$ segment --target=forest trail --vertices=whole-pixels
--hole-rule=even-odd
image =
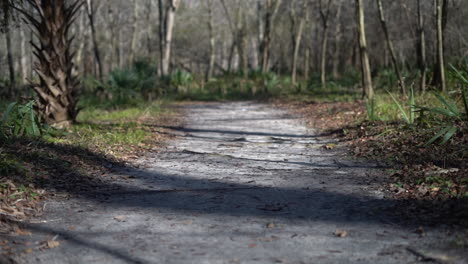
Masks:
[[[115,183],[124,187],[114,192],[88,194],[67,200],[59,200],[47,203],[45,216],[29,226],[34,241],[57,240],[59,244],[50,249],[40,250],[21,256],[19,263],[291,263],[415,263],[429,248],[431,255],[450,238],[440,230],[425,228],[424,236],[415,232],[417,226],[408,225],[384,213],[394,203],[379,190],[381,169],[370,163],[355,161],[349,158],[340,149],[326,150],[321,147],[333,140],[307,129],[298,118],[267,105],[250,102],[200,103],[186,106],[188,115],[184,126],[171,128],[177,136],[165,150],[138,160],[139,168],[119,168],[116,173],[122,180]]]

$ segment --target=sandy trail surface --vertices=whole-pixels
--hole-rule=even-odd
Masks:
[[[374,164],[350,159],[340,149],[326,150],[321,146],[334,141],[306,128],[299,118],[265,104],[249,102],[202,103],[186,105],[187,119],[184,126],[171,128],[177,136],[164,150],[137,160],[138,168],[120,168],[115,171],[123,180],[113,183],[122,187],[119,191],[82,195],[72,199],[47,202],[45,215],[30,225],[32,244],[54,239],[60,243],[57,247],[24,254],[17,260],[21,263],[288,263],[416,263],[434,253],[434,249],[449,242],[451,237],[439,228],[425,229],[424,237],[414,231],[417,227],[402,222],[386,213],[394,203],[380,191],[383,176],[379,167]],[[463,258],[459,256],[448,259],[456,263],[463,263]]]

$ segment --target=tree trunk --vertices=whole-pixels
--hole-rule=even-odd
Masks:
[[[123,30],[121,26],[122,17],[122,13],[119,13],[117,17],[117,30],[118,28],[117,37],[117,48],[118,62],[118,66],[120,69],[124,68],[125,61],[124,58],[124,40],[122,36],[122,32]]]
[[[386,21],[383,8],[382,2],[381,0],[377,0],[378,11],[379,15],[380,22],[385,36],[387,47],[390,54],[393,66],[396,74],[399,81],[400,90],[402,94],[406,94],[406,91],[403,76],[402,76],[400,68],[399,68],[395,53],[392,41],[391,41]]]
[[[421,10],[422,7],[420,1],[421,0],[417,0],[418,25],[417,27],[418,33],[418,61],[420,72],[420,92],[423,93],[426,91],[426,81],[427,69],[426,55],[425,32],[425,28],[424,30],[425,24],[424,17]]]
[[[93,45],[94,55],[96,60],[98,71],[98,76],[99,80],[103,81],[103,72],[101,58],[98,44],[96,36],[96,31],[94,21],[94,13],[93,0],[87,0],[86,3],[86,7],[91,29],[91,33]]]
[[[299,52],[303,31],[305,24],[308,19],[308,13],[307,9],[308,5],[308,1],[304,1],[303,4],[302,8],[303,12],[306,12],[305,16],[302,16],[300,20],[298,28],[295,36],[293,40],[294,40],[292,63],[291,79],[293,84],[296,84],[297,80],[297,67]],[[297,18],[294,13],[293,15],[292,13],[292,18],[293,20],[297,20]],[[294,7],[291,8],[294,9]]]
[[[305,53],[306,51],[305,55],[304,70],[304,78],[307,83],[309,80],[310,61],[310,47],[307,47]]]
[[[276,0],[273,4],[273,0],[266,0],[266,9],[265,7],[266,12],[264,22],[264,27],[263,38],[260,45],[261,65],[263,74],[269,70],[270,49],[272,29],[273,28],[274,20],[278,12],[280,4],[281,4],[282,0]]]
[[[7,57],[9,73],[10,84],[8,90],[8,95],[11,99],[12,98],[16,82],[15,77],[15,71],[14,66],[13,55],[11,39],[11,32],[9,22],[10,24],[10,7],[8,1],[2,1],[3,3],[3,9],[5,25],[5,37],[7,52]]]
[[[83,12],[81,16],[79,19],[78,31],[77,35],[79,35],[79,43],[76,56],[75,57],[75,65],[78,66],[80,72],[83,73],[83,68],[84,63],[83,63],[85,44],[88,38],[87,37],[87,29],[85,26],[85,21],[86,17]]]
[[[208,27],[209,35],[210,51],[209,63],[206,76],[206,81],[208,81],[212,78],[213,74],[215,59],[215,46],[216,42],[214,33],[213,12],[213,0],[208,0],[207,4],[208,6]]]
[[[164,47],[164,51],[162,55],[162,75],[164,76],[169,74],[170,68],[172,42],[173,30],[175,22],[175,14],[179,4],[181,0],[170,0],[168,5],[166,9],[165,20],[165,26]]]
[[[148,0],[147,4],[146,23],[146,27],[145,31],[146,37],[146,54],[148,58],[152,56],[152,51],[153,49],[151,40],[152,28],[151,18],[152,10],[152,0]]]
[[[73,56],[70,50],[72,38],[69,38],[68,33],[77,11],[80,7],[80,1],[76,1],[68,5],[66,5],[64,0],[44,0],[40,1],[28,0],[28,2],[34,9],[36,13],[41,14],[40,18],[37,20],[26,11],[22,11],[26,18],[34,27],[40,43],[39,45],[33,44],[34,52],[38,59],[35,70],[39,77],[40,82],[32,85],[39,98],[38,107],[42,117],[47,123],[59,127],[69,126],[76,118],[78,111],[76,107],[79,82],[72,74],[73,62]]]
[[[320,67],[321,77],[321,81],[322,89],[326,89],[326,62],[327,52],[328,36],[329,22],[329,18],[331,6],[333,0],[327,0],[327,6],[325,11],[323,10],[322,5],[322,0],[319,1],[320,9],[320,15],[322,23],[323,28],[323,32],[321,46]]]
[[[436,12],[437,14],[437,54],[438,72],[437,72],[439,79],[438,87],[444,92],[446,92],[445,70],[444,55],[443,32],[443,10],[444,0],[437,0]]]
[[[166,35],[165,31],[166,25],[165,27],[166,21],[166,17],[165,19],[166,12],[164,12],[164,5],[163,0],[158,0],[158,4],[159,22],[159,26],[158,30],[159,36],[159,52],[160,58],[159,62],[160,70],[159,72],[161,76],[164,76],[163,71],[163,56],[166,44],[165,41],[165,35]]]
[[[138,3],[142,0],[133,0],[133,16],[132,20],[133,26],[132,24],[133,29],[132,34],[130,49],[130,52],[128,60],[129,65],[132,65],[135,59],[135,55],[137,51],[137,47],[139,31],[138,24],[139,7]]]
[[[23,24],[19,29],[20,37],[20,53],[19,58],[20,56],[21,74],[22,84],[26,84],[27,83],[28,75],[27,54],[26,56],[26,44],[25,29]]]
[[[246,32],[245,19],[245,15],[242,9],[242,7],[239,3],[237,18],[237,22],[238,21],[236,30],[237,34],[237,41],[236,39],[238,53],[239,57],[239,69],[242,73],[243,77],[245,80],[248,76],[248,67],[247,50],[246,52],[247,46]]]
[[[369,59],[368,55],[365,29],[363,0],[356,0],[356,15],[358,32],[360,53],[361,67],[362,74],[363,92],[363,96],[371,100],[374,96],[371,74]]]
[[[228,73],[230,73],[232,69],[236,46],[237,46],[236,41],[237,41],[236,32],[228,9],[224,0],[221,0],[222,7],[227,19],[229,28],[232,38],[232,42],[229,50],[228,57],[228,62],[227,69]]]
[[[343,3],[340,3],[337,10],[336,19],[335,38],[333,60],[333,65],[332,70],[333,78],[335,79],[339,78],[339,67],[340,53],[341,49],[340,44],[342,34],[341,31],[341,22],[340,20],[342,7]]]

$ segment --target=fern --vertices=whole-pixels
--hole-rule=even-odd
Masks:
[[[40,123],[38,118],[35,113],[34,108],[35,101],[30,101],[27,103],[22,105],[15,102],[10,104],[7,108],[0,120],[0,137],[8,139],[8,138],[25,137],[40,137],[43,133],[43,127]]]

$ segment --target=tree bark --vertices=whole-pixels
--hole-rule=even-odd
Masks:
[[[336,79],[339,77],[339,65],[341,46],[340,48],[340,43],[342,35],[341,28],[341,20],[340,22],[342,7],[342,3],[338,4],[338,9],[336,15],[335,39],[334,48],[333,61],[333,65],[332,70],[333,78]]]
[[[377,2],[379,17],[380,21],[385,37],[387,46],[395,72],[399,81],[399,84],[400,90],[402,94],[406,94],[406,91],[403,77],[397,61],[392,41],[391,41],[383,8],[382,1],[380,0],[376,0]]]
[[[230,32],[232,36],[232,43],[229,49],[228,58],[228,62],[227,69],[228,73],[230,73],[232,69],[232,65],[233,63],[235,50],[237,45],[236,41],[237,41],[236,33],[234,25],[225,1],[221,0],[222,7],[227,19]]]
[[[9,73],[9,78],[10,82],[8,90],[8,96],[12,98],[15,87],[16,82],[14,64],[12,46],[11,40],[10,19],[10,11],[11,13],[10,7],[8,1],[2,1],[3,5],[3,9],[5,25],[5,37],[7,52],[7,57]]]
[[[262,70],[263,74],[269,70],[270,50],[271,38],[274,21],[279,9],[280,3],[281,5],[282,0],[276,0],[273,4],[273,0],[266,0],[266,5],[265,10],[266,12],[264,20],[264,27],[263,38],[260,45],[260,50]]]
[[[437,16],[437,56],[438,70],[437,74],[439,75],[439,81],[438,85],[440,89],[444,92],[446,92],[445,68],[444,57],[443,31],[443,12],[444,0],[437,0],[436,12]]]
[[[164,76],[169,74],[170,68],[171,55],[172,43],[173,30],[175,23],[175,14],[181,0],[170,0],[166,8],[165,21],[164,51],[162,55],[162,75]]]
[[[99,47],[96,36],[96,30],[94,22],[94,11],[93,0],[87,0],[86,2],[87,12],[91,29],[91,33],[93,45],[93,49],[97,65],[98,71],[98,76],[99,80],[103,81],[103,72],[101,58]]]
[[[301,16],[297,31],[293,40],[294,46],[293,44],[293,49],[292,66],[291,75],[292,83],[296,85],[297,79],[297,67],[299,52],[303,31],[305,24],[308,19],[308,13],[307,9],[308,5],[308,1],[304,0],[302,8],[303,12],[306,12],[305,16]],[[291,13],[291,19],[293,20],[297,20],[295,13]],[[294,10],[294,6],[293,5],[292,10]]]
[[[305,53],[304,70],[304,78],[307,83],[309,80],[310,62],[310,47],[307,47]]]
[[[26,56],[26,44],[25,29],[23,24],[19,29],[20,37],[20,53],[19,58],[20,56],[21,74],[22,84],[26,84],[27,83],[28,75],[27,54]]]
[[[214,69],[215,57],[215,46],[216,42],[214,32],[213,11],[213,0],[207,0],[208,10],[208,25],[209,37],[210,49],[209,53],[210,53],[209,59],[209,63],[206,76],[206,81],[208,81],[212,78]]]
[[[131,66],[135,59],[135,55],[137,51],[137,47],[139,31],[138,24],[139,7],[138,3],[142,0],[133,0],[133,9],[132,28],[133,28],[131,41],[129,59],[128,57],[128,62]]]
[[[33,26],[40,42],[39,45],[32,43],[38,62],[34,70],[38,74],[39,82],[32,85],[39,99],[37,105],[43,119],[48,123],[57,127],[64,127],[69,125],[74,122],[79,111],[76,107],[77,101],[79,81],[73,76],[72,71],[74,66],[73,61],[73,54],[70,50],[71,44],[73,38],[69,38],[68,33],[77,11],[80,7],[80,1],[75,1],[66,6],[65,0],[44,0],[40,1],[32,0],[27,1],[34,9],[36,13],[41,14],[40,18],[37,20],[24,9],[22,11],[25,17]]]
[[[82,13],[80,18],[79,19],[78,31],[77,35],[79,35],[79,43],[76,56],[75,57],[75,64],[81,72],[82,73],[83,73],[84,63],[83,64],[84,52],[85,45],[87,38],[87,29],[85,26],[85,21],[86,17],[85,13]]]
[[[366,39],[365,26],[364,11],[363,0],[355,0],[357,26],[358,30],[359,44],[360,52],[361,68],[362,76],[363,92],[363,96],[369,99],[373,99],[374,95],[371,74],[370,66],[367,48],[367,43]]]
[[[165,27],[166,22],[166,18],[165,17],[166,13],[164,10],[164,5],[163,0],[158,0],[158,4],[159,24],[158,32],[159,34],[159,52],[160,57],[159,62],[160,70],[159,72],[161,76],[164,76],[163,69],[163,56],[166,44],[165,41],[165,35],[166,35],[165,31],[166,25]]]
[[[418,53],[417,51],[418,57],[418,61],[420,72],[420,82],[419,89],[422,94],[426,91],[426,82],[427,69],[426,54],[425,31],[425,23],[424,16],[422,13],[421,8],[422,8],[420,0],[417,0],[417,8],[418,24],[417,28],[418,34]]]
[[[326,89],[326,63],[327,51],[328,37],[329,21],[329,17],[333,0],[325,0],[327,1],[326,10],[323,10],[322,0],[319,1],[320,16],[323,28],[322,40],[321,45],[320,67],[321,77],[321,81],[322,89]]]
[[[151,58],[153,49],[151,40],[152,28],[151,18],[152,10],[152,0],[148,0],[147,4],[146,23],[146,27],[145,31],[146,37],[146,53],[149,58],[150,56]]]
[[[236,27],[237,37],[236,44],[237,42],[237,47],[239,58],[239,69],[242,73],[244,79],[245,77],[245,80],[248,76],[248,71],[247,46],[247,41],[246,37],[247,37],[245,21],[245,15],[242,9],[242,6],[240,2],[238,8],[237,20],[238,22]]]

